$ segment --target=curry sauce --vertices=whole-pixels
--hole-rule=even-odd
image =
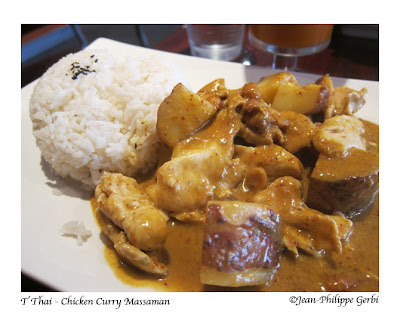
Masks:
[[[269,285],[262,287],[240,288],[235,290],[266,291],[339,291],[347,290],[364,291],[379,291],[378,265],[379,243],[379,231],[378,224],[379,218],[378,201],[376,201],[374,207],[366,217],[354,222],[354,230],[349,242],[345,245],[342,255],[326,259],[317,258],[301,253],[296,259],[291,253],[284,253],[281,258],[280,267]],[[157,290],[174,291],[218,291],[227,289],[202,285],[199,277],[200,273],[203,230],[203,224],[187,224],[172,220],[169,226],[169,234],[165,246],[168,256],[168,274],[165,278],[157,279],[136,269],[120,260],[118,255],[111,245],[107,244],[104,250],[106,260],[118,278],[124,283],[137,288],[149,288]],[[232,291],[236,289],[228,288]]]
[[[165,245],[165,258],[168,268],[168,273],[166,277],[158,278],[142,272],[121,260],[111,244],[104,238],[105,246],[104,251],[106,259],[118,279],[122,282],[136,288],[148,288],[160,291],[219,291],[223,290],[236,291],[272,291],[276,292],[289,291],[379,291],[379,197],[377,196],[370,210],[352,219],[353,223],[352,233],[348,242],[343,244],[343,252],[339,254],[332,254],[319,258],[300,252],[298,256],[285,250],[281,255],[280,267],[270,283],[263,286],[240,288],[226,288],[204,285],[200,281],[201,255],[202,255],[204,224],[183,223],[172,218],[168,224],[168,235]],[[369,145],[367,150],[379,152],[379,126],[367,121],[363,121],[365,128],[365,136]],[[92,208],[96,209],[96,202],[94,198],[91,200]]]

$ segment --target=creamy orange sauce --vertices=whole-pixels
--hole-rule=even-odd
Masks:
[[[263,287],[240,288],[235,290],[266,291],[320,291],[327,290],[326,285],[333,278],[342,277],[351,278],[351,282],[356,282],[356,286],[351,290],[360,291],[379,291],[379,285],[378,271],[379,265],[378,259],[379,249],[379,218],[378,201],[368,215],[364,218],[354,221],[354,231],[350,238],[349,243],[345,245],[342,255],[324,259],[318,259],[303,253],[296,258],[290,252],[284,252],[281,258],[280,267],[275,275],[271,284]],[[164,278],[156,278],[144,273],[121,261],[118,255],[110,244],[105,245],[104,250],[105,258],[117,277],[124,283],[137,288],[150,288],[162,291],[216,291],[224,289],[215,287],[202,285],[200,281],[200,269],[203,229],[202,224],[184,224],[177,221],[171,221],[169,227],[169,234],[165,246],[169,256],[168,275]]]
[[[203,241],[203,224],[189,224],[171,220],[169,224],[169,233],[165,245],[167,256],[168,275],[164,278],[156,278],[142,272],[127,264],[122,262],[110,243],[104,238],[105,245],[104,250],[106,260],[117,277],[122,282],[136,288],[149,288],[160,291],[218,291],[225,290],[236,291],[272,291],[276,292],[293,291],[379,291],[379,197],[377,197],[372,208],[366,213],[353,219],[353,231],[348,242],[344,244],[343,253],[328,255],[322,258],[316,258],[303,253],[296,257],[291,253],[284,251],[281,257],[280,266],[271,283],[264,286],[241,288],[223,288],[203,285],[200,281],[201,254]],[[364,121],[366,132],[366,137],[370,143],[369,150],[379,152],[379,127],[372,123]],[[96,207],[96,202],[93,197],[91,201],[93,211]]]
[[[104,252],[105,258],[118,279],[124,283],[137,288],[149,288],[162,291],[202,291],[202,285],[200,282],[200,269],[202,245],[203,241],[203,224],[189,224],[180,222],[172,219],[169,223],[169,233],[165,245],[165,249],[167,254],[168,270],[168,275],[163,278],[158,278],[143,272],[128,264],[123,262],[113,247],[112,243],[108,241],[106,237],[104,238],[105,242]],[[93,211],[97,206],[96,199],[92,197],[91,202]]]

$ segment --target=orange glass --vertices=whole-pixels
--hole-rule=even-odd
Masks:
[[[250,42],[256,47],[274,54],[286,56],[299,56],[313,54],[323,50],[329,45],[333,29],[333,25],[323,24],[292,24],[288,25],[249,25],[249,34]]]

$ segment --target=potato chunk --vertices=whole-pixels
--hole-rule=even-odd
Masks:
[[[377,153],[361,150],[357,148],[352,148],[346,157],[328,157],[321,154],[310,177],[309,187],[307,197],[307,203],[309,206],[329,214],[339,211],[349,218],[368,211],[372,205],[379,190],[379,156]]]
[[[202,264],[200,277],[202,283],[212,285],[233,287],[250,286],[268,283],[272,278],[278,266],[281,248],[281,228],[279,216],[265,206],[260,204],[234,201],[210,201],[207,206],[207,215],[203,247]]]
[[[159,137],[164,143],[170,147],[174,147],[179,141],[185,139],[202,126],[212,117],[217,110],[217,106],[209,102],[199,95],[187,89],[183,84],[179,83],[174,88],[170,95],[162,102],[159,108],[157,116],[157,133]]]
[[[278,73],[264,77],[257,83],[258,88],[261,94],[261,97],[263,101],[269,104],[273,102],[275,95],[279,87],[285,84],[289,83],[296,84],[297,82],[293,74],[285,72],[280,72]]]
[[[318,112],[328,105],[329,97],[329,89],[326,85],[312,84],[301,86],[296,83],[288,83],[283,85],[282,85],[277,89],[276,94],[273,100],[272,105],[273,108],[279,111],[292,111],[306,115],[311,115]]]

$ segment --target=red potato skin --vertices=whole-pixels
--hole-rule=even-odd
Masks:
[[[306,202],[309,207],[316,209],[327,214],[331,214],[338,211],[344,214],[347,218],[351,218],[369,210],[372,205],[379,190],[379,157],[376,153],[359,150],[353,150],[345,158],[328,158],[321,155],[318,160],[310,178]]]
[[[266,221],[254,216],[249,216],[246,223],[239,225],[233,225],[227,221],[220,209],[220,205],[216,204],[211,204],[208,209],[207,219],[208,223],[205,232],[203,251],[202,264],[220,272],[226,272],[230,273],[253,268],[260,268],[271,269],[277,267],[279,262],[281,246],[280,241],[280,222],[279,218],[274,212],[270,211],[270,221]]]
[[[309,193],[307,200],[307,205],[315,208],[327,214],[331,214],[337,211],[342,212],[346,217],[351,218],[368,210],[372,205],[378,190],[379,173],[363,177],[350,177],[341,181],[331,182],[320,181],[319,179],[311,178],[309,186]]]

